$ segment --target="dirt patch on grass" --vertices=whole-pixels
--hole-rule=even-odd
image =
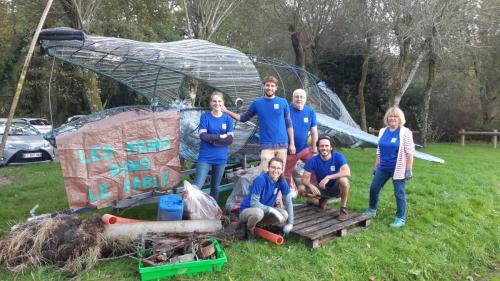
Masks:
[[[0,176],[0,186],[3,185],[11,184],[15,182],[14,181],[6,177]]]

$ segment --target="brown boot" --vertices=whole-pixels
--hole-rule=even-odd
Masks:
[[[347,209],[347,207],[341,207],[340,209],[340,213],[338,217],[336,218],[340,221],[344,221],[348,219],[349,217]]]

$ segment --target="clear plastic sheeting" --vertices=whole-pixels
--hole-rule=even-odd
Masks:
[[[179,98],[180,87],[185,77],[191,77],[203,83],[228,95],[234,100],[238,97],[242,99],[245,106],[255,98],[262,95],[262,89],[260,76],[252,61],[244,54],[235,49],[215,44],[207,41],[194,39],[163,43],[141,42],[120,38],[93,36],[71,28],[52,28],[42,30],[39,38],[43,49],[46,53],[59,59],[109,77],[125,85],[151,100],[155,100],[165,106]]]
[[[353,147],[360,146],[369,146],[376,147],[378,144],[378,138],[375,136],[365,132],[360,129],[348,125],[336,119],[321,113],[317,113],[318,131],[320,135],[326,135],[334,139],[337,145],[349,145]],[[424,153],[415,150],[415,157],[423,160],[440,163],[444,163],[443,159]],[[356,142],[349,142],[352,138]]]
[[[50,142],[53,146],[57,147],[55,140],[57,136],[65,133],[77,131],[78,129],[82,127],[86,124],[98,121],[120,113],[134,110],[151,112],[152,110],[150,106],[145,106],[136,105],[130,106],[117,107],[98,112],[88,115],[82,117],[70,122],[62,124],[61,126],[52,130],[51,132],[44,135],[44,138]]]
[[[199,122],[201,114],[207,110],[204,109],[191,107],[185,103],[177,100],[172,103],[169,108],[180,110],[180,134],[181,138],[179,154],[183,158],[192,162],[197,162],[200,142],[199,133]],[[53,130],[52,134],[46,134],[44,137],[55,146],[57,145],[55,140],[58,135],[78,130],[86,124],[104,119],[122,112],[130,111],[134,110],[152,112],[151,106],[138,106],[130,106],[118,107],[91,114],[80,118],[74,121],[65,124]],[[237,121],[235,124],[235,131],[233,140],[233,144],[229,146],[229,154],[232,155],[238,152],[248,141],[255,134],[257,127],[251,122],[242,123]],[[163,111],[165,108],[156,108],[156,111]]]
[[[238,179],[234,185],[233,189],[226,202],[225,206],[225,210],[227,213],[237,215],[239,212],[240,204],[250,192],[250,187],[255,178],[261,174],[262,172],[259,166],[250,168],[242,173],[240,173]]]
[[[332,117],[352,127],[356,128],[360,128],[358,124],[354,121],[340,99],[337,94],[327,87],[324,81],[320,81],[317,86],[321,91],[321,93],[317,95],[310,95],[310,102],[317,106],[317,111]]]
[[[235,104],[237,99],[242,99],[242,111],[256,98],[263,95],[261,76],[272,75],[279,79],[277,95],[291,100],[292,92],[298,88],[305,89],[308,94],[308,103],[317,111],[320,134],[332,136],[340,146],[377,146],[377,138],[361,130],[354,121],[338,96],[314,75],[299,67],[281,61],[246,55],[234,49],[222,46],[202,40],[186,40],[164,43],[141,42],[120,38],[92,36],[71,28],[54,28],[42,30],[39,39],[43,49],[47,54],[65,62],[82,67],[111,78],[127,86],[149,100],[151,104],[177,108],[181,111],[181,133],[180,156],[196,163],[200,142],[198,130],[199,118],[204,109],[196,108],[188,108],[178,102],[181,86],[186,77],[195,79],[226,94]],[[241,123],[236,121],[234,142],[230,147],[230,153],[250,159],[259,159],[260,150],[256,125],[251,122]],[[128,110],[152,110],[147,107],[121,107],[90,115],[80,120],[66,124],[57,129],[47,138],[54,143],[55,135],[80,128],[85,123],[100,120],[111,114]],[[442,163],[442,159],[418,152],[414,156],[427,160]]]
[[[327,135],[334,139],[337,145],[342,146],[356,147],[359,146],[377,146],[378,140],[376,136],[367,133],[363,131],[357,127],[353,127],[325,114],[317,113],[317,117],[318,129],[319,135]]]
[[[207,110],[199,108],[192,108],[183,103],[176,102],[171,106],[174,108],[178,108],[181,113],[181,118],[180,127],[182,139],[181,140],[180,153],[181,157],[192,162],[197,162],[200,144],[199,131],[199,122],[201,114]],[[229,155],[233,155],[241,149],[255,132],[257,127],[251,122],[242,123],[240,122],[235,122],[235,130],[233,139],[233,143],[229,147]]]

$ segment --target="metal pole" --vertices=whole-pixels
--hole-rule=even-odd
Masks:
[[[38,38],[40,32],[42,28],[52,4],[53,0],[48,0],[44,11],[43,12],[36,30],[31,42],[31,44],[26,57],[20,76],[17,87],[11,106],[8,118],[6,123],[5,128],[0,146],[0,157],[3,162],[4,159],[3,152],[7,142],[8,134],[15,112],[17,105],[25,79],[26,75]]]

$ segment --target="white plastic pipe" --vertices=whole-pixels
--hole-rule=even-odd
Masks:
[[[180,221],[163,221],[141,222],[129,223],[109,224],[105,225],[104,237],[109,238],[127,238],[134,239],[139,238],[141,234],[145,234],[150,232],[157,233],[191,233],[195,232],[200,233],[214,233],[222,230],[222,225],[220,220],[184,220]]]

